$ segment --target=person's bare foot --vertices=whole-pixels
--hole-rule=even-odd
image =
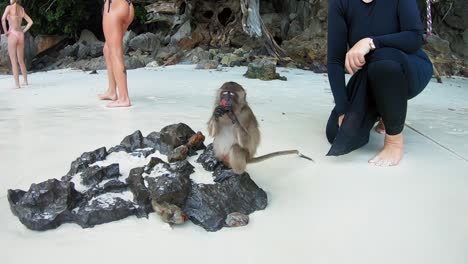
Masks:
[[[105,105],[109,108],[113,108],[126,107],[130,107],[131,105],[130,101],[129,99],[125,100],[119,100],[121,99],[114,101],[109,103],[109,104]]]
[[[395,166],[399,164],[403,156],[403,134],[402,133],[393,136],[385,135],[385,140],[383,149],[376,155],[373,159],[369,160],[369,163],[379,166],[386,167],[391,166]]]
[[[386,130],[385,131],[385,126],[382,120],[383,119],[380,119],[378,124],[376,125],[375,130],[377,133],[381,134],[385,134]]]
[[[107,91],[103,94],[98,94],[97,97],[101,100],[107,100],[116,101],[117,99],[117,94],[115,93],[110,93]]]

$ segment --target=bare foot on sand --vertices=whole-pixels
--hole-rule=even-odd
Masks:
[[[403,156],[403,134],[402,133],[393,136],[385,135],[385,140],[383,149],[372,159],[368,162],[378,166],[384,167],[395,166],[399,164]]]
[[[100,100],[107,100],[116,101],[117,99],[117,94],[115,93],[111,93],[107,92],[103,94],[99,94],[97,95]]]
[[[375,126],[375,131],[380,134],[385,134],[386,130],[385,132],[385,127],[383,122],[381,118],[380,120],[376,127]]]
[[[119,100],[121,99],[114,101],[106,105],[108,106],[106,107],[113,108],[126,107],[130,107],[131,105],[130,101],[129,99],[125,100]]]

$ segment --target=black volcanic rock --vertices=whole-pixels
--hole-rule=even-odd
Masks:
[[[162,204],[165,203],[177,205],[179,207],[183,207],[184,204],[190,191],[191,184],[190,175],[193,171],[194,167],[187,161],[182,161],[170,164],[164,163],[160,163],[153,168],[149,175],[145,177],[150,194],[150,198],[158,203]]]
[[[133,194],[134,198],[134,201],[138,206],[139,204],[138,213],[139,216],[147,216],[152,210],[151,204],[150,193],[148,189],[145,185],[144,179],[142,175],[146,172],[144,167],[138,167],[132,169],[129,174],[129,176],[126,180],[130,190]]]
[[[151,147],[157,149],[159,149],[159,147],[161,143],[160,137],[160,133],[158,132],[152,132],[146,136],[143,140],[145,146],[147,147]]]
[[[195,168],[185,159],[176,162],[168,163],[156,157],[152,157],[146,166],[132,168],[124,181],[120,173],[119,164],[104,166],[91,165],[108,157],[108,152],[103,148],[84,153],[72,163],[70,171],[61,181],[54,179],[37,184],[32,184],[28,192],[20,190],[8,190],[8,197],[11,210],[26,227],[35,230],[45,230],[57,227],[63,223],[76,223],[85,228],[122,219],[129,216],[146,217],[155,210],[164,221],[173,224],[182,224],[188,219],[209,231],[216,231],[225,226],[240,226],[248,223],[248,214],[265,208],[267,204],[267,194],[251,180],[248,174],[236,175],[214,157],[213,146],[209,145],[198,160],[206,170],[212,171],[216,184],[198,184],[193,182],[190,177]],[[110,149],[109,153],[117,151],[125,151],[129,155],[146,158],[157,150],[167,154],[181,146],[194,152],[205,147],[203,143],[205,138],[201,132],[196,134],[186,125],[181,123],[165,127],[161,132],[154,132],[145,137],[138,131],[128,136],[118,145]],[[173,156],[170,161],[181,159]]]
[[[147,148],[136,149],[132,152],[130,154],[137,157],[143,157],[145,158],[149,156],[154,153],[155,153],[156,149],[154,148],[147,147]]]
[[[105,147],[103,147],[93,151],[84,153],[78,158],[76,160],[72,162],[71,167],[67,175],[70,176],[74,175],[82,171],[86,168],[91,164],[95,163],[95,162],[104,160],[107,156],[107,152]]]
[[[8,190],[8,198],[12,212],[16,215],[25,226],[33,230],[43,230],[52,229],[58,227],[63,221],[67,221],[71,209],[76,205],[79,195],[73,188],[73,183],[67,182],[61,182],[56,179],[52,179],[38,184],[32,184],[28,192],[26,192],[19,190]]]
[[[128,190],[128,184],[125,183],[117,179],[109,179],[111,180],[101,182],[101,183],[94,185],[87,190],[86,192],[82,193],[83,198],[85,198],[85,200],[89,200],[99,195],[110,192],[122,192]]]
[[[121,197],[123,193],[114,193],[110,192],[99,195],[72,211],[72,220],[84,228],[94,227],[96,225],[119,220],[136,214],[137,210],[134,203],[129,199],[125,199]]]
[[[120,145],[117,145],[113,147],[112,147],[108,150],[108,154],[110,154],[114,152],[121,152],[119,151],[129,152],[129,151],[125,146],[118,144]]]
[[[111,164],[111,165],[104,167],[94,166],[84,169],[84,170],[81,174],[81,182],[85,185],[91,185],[99,183],[103,180],[107,179],[116,178],[120,176],[119,168],[119,164]]]
[[[233,175],[220,183],[210,185],[206,184],[192,184],[191,191],[182,210],[189,216],[191,221],[209,231],[216,231],[224,227],[227,216],[234,212],[238,212],[247,215],[255,211],[264,209],[267,205],[267,194],[253,182],[248,174],[245,173],[241,175]]]
[[[134,134],[129,135],[123,139],[120,145],[124,147],[130,152],[132,152],[136,150],[136,149],[140,149],[145,148],[144,142],[144,138],[142,134],[139,130],[138,130],[133,133]]]
[[[178,123],[180,124],[175,124],[167,126],[162,129],[160,133],[160,137],[161,143],[163,143],[171,147],[171,150],[179,146],[187,144],[190,137],[196,133],[187,125],[183,123]]]
[[[206,171],[215,171],[216,168],[222,164],[221,162],[217,160],[214,154],[213,144],[209,144],[204,151],[198,158],[196,162],[200,163]]]

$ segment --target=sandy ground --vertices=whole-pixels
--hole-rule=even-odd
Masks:
[[[407,128],[405,158],[400,167],[392,168],[377,168],[366,163],[382,145],[382,136],[373,133],[370,144],[352,154],[338,158],[324,157],[330,147],[324,135],[324,127],[333,102],[326,75],[297,70],[279,70],[290,80],[266,82],[242,78],[245,67],[219,71],[198,71],[192,66],[177,66],[165,68],[131,70],[128,74],[133,105],[132,109],[108,109],[94,96],[106,88],[106,73],[101,70],[97,76],[77,71],[60,71],[31,74],[31,87],[18,90],[10,89],[13,84],[11,76],[0,76],[0,260],[1,264],[18,263],[146,263],[304,263],[326,264],[351,263],[466,264],[468,256],[468,79],[445,79],[443,85],[432,82],[422,95],[409,103],[408,123],[422,134]],[[284,157],[251,166],[247,169],[254,179],[269,195],[269,206],[263,211],[251,214],[251,223],[246,227],[209,233],[190,223],[172,230],[152,214],[149,219],[130,218],[89,229],[81,229],[78,225],[68,224],[47,232],[36,232],[26,229],[10,211],[6,195],[7,189],[27,189],[31,183],[61,177],[68,171],[71,161],[85,151],[116,145],[125,136],[140,128],[145,135],[171,123],[184,122],[206,134],[206,122],[210,114],[215,89],[228,80],[237,81],[246,87],[249,101],[261,124],[263,139],[259,154],[278,149],[297,148],[316,159],[316,164],[292,157]]]

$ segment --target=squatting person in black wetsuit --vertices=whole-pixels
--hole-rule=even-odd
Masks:
[[[103,94],[98,95],[98,98],[102,100],[109,100],[113,101],[106,106],[111,107],[129,107],[131,104],[128,93],[126,67],[125,69],[123,54],[123,37],[128,27],[134,19],[134,9],[131,0],[105,0],[103,11],[103,30],[105,38],[105,45],[103,50],[108,74],[108,80],[109,82],[107,91]],[[116,88],[118,88],[118,94],[116,89]]]
[[[399,164],[403,155],[403,137],[402,133],[407,111],[407,101],[417,95],[426,87],[432,76],[432,64],[427,56],[421,49],[423,42],[423,28],[416,0],[330,0],[329,4],[328,53],[328,65],[329,79],[335,102],[334,114],[337,118],[338,126],[342,125],[343,119],[347,113],[351,99],[345,85],[344,68],[352,75],[358,73],[361,69],[366,69],[366,78],[367,92],[370,103],[374,104],[378,115],[381,119],[381,131],[385,133],[384,148],[369,162],[381,166],[394,166]],[[368,59],[378,52],[378,60],[373,60]]]

